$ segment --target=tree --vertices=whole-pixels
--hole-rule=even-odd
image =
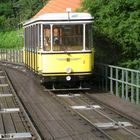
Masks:
[[[110,50],[115,50],[112,54],[113,56],[109,55],[111,57],[113,61],[108,63],[117,63],[121,65],[126,66],[131,68],[140,69],[140,35],[139,37],[140,31],[140,22],[139,17],[140,19],[140,13],[139,8],[140,10],[140,4],[139,0],[111,0],[113,1],[107,0],[99,0],[101,1],[95,0],[83,0],[83,5],[82,10],[87,9],[95,18],[94,27],[93,25],[94,32],[94,36],[96,43],[95,41],[96,46],[101,47],[102,50],[105,45],[106,52],[107,54],[107,49],[110,55]],[[114,56],[119,56],[117,57],[114,60]],[[111,59],[107,57],[106,59],[112,60]]]
[[[45,2],[42,0],[18,0],[18,1],[14,3],[14,6],[18,8],[19,14],[18,12],[20,19],[20,21],[26,20],[34,16],[43,6],[47,1],[47,0]]]
[[[17,34],[16,29],[18,24],[33,17],[43,6],[45,3],[46,5],[47,0],[0,0],[0,47],[3,48],[9,48],[18,47],[18,45],[23,43],[20,43],[20,40]],[[21,44],[19,47],[22,47]]]

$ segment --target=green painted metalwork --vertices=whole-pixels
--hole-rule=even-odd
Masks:
[[[95,70],[94,77],[96,85],[100,90],[109,91],[110,93],[120,97],[133,103],[139,104],[140,102],[140,71],[126,68],[111,65],[101,64],[95,64]]]

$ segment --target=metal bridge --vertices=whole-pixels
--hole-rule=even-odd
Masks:
[[[94,80],[94,86],[100,90],[103,91],[109,92],[114,95],[124,99],[125,100],[132,102],[130,103],[140,104],[140,71],[136,70],[129,69],[121,67],[110,65],[105,64],[101,64],[97,63],[99,64],[95,64],[93,80]],[[1,49],[0,52],[0,61],[7,61],[13,63],[23,63],[23,51],[21,50],[11,50]]]

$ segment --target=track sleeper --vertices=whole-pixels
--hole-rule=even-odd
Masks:
[[[4,76],[0,76],[0,79],[4,79],[6,77]]]
[[[84,105],[82,106],[71,106],[72,109],[83,110],[89,110],[102,108],[98,105]]]
[[[0,84],[0,87],[8,87],[10,85],[6,84]]]
[[[115,122],[110,122],[108,123],[95,123],[95,124],[98,128],[105,129],[116,129],[124,127],[132,126],[132,124],[128,122],[119,122],[113,123]]]
[[[31,133],[27,132],[22,132],[24,133],[10,133],[4,134],[0,134],[0,139],[3,140],[16,139],[27,139],[32,138],[32,137]]]
[[[0,98],[7,97],[12,97],[14,95],[12,94],[0,94]]]
[[[0,114],[7,113],[12,113],[19,112],[21,110],[18,108],[1,108],[0,110]]]

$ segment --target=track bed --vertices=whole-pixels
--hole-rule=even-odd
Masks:
[[[100,139],[98,140],[106,139],[117,140],[124,139],[135,140],[139,139],[140,127],[135,122],[140,122],[137,118],[134,122],[126,118],[122,115],[130,116],[137,110],[133,111],[131,109],[139,109],[134,105],[125,105],[127,111],[121,115],[122,111],[119,102],[123,105],[123,101],[120,102],[118,98],[112,96],[109,98],[115,102],[116,102],[116,105],[112,103],[115,110],[120,111],[120,114],[117,114],[109,109],[105,107],[106,106],[111,106],[111,101],[108,101],[107,97],[111,95],[107,95],[105,99],[105,94],[99,93],[95,95],[90,93],[90,95],[86,96],[82,93],[78,92],[80,96],[74,97],[74,92],[60,92],[58,98],[58,92],[54,93],[46,90],[43,86],[40,85],[37,78],[29,72],[23,72],[9,68],[6,68],[6,70],[13,83],[14,86],[18,94],[31,118],[39,133],[43,139],[54,140],[65,140],[63,139],[70,140],[81,140],[81,139],[85,140]],[[99,122],[103,127],[103,123],[108,123],[111,122],[112,128],[107,129],[105,130],[101,128],[101,131],[98,130],[100,129]],[[79,106],[85,105],[89,110],[83,110],[75,111],[73,107],[81,105]],[[92,110],[91,107],[93,105],[98,105],[98,102],[102,107],[100,109],[92,107]],[[63,93],[71,97],[62,97]],[[118,126],[119,122],[126,122],[126,124],[122,124]],[[139,118],[139,114],[132,116],[138,118]],[[128,124],[129,126],[122,126]],[[105,104],[103,107],[102,104]],[[117,106],[118,103],[118,108]]]
[[[33,139],[37,139],[37,135],[35,134],[31,124],[30,125],[29,119],[26,115],[24,111],[23,107],[15,94],[15,93],[11,84],[4,70],[2,68],[0,71],[0,139],[28,139],[26,140]]]
[[[43,87],[40,86],[39,83],[26,74],[21,73],[23,72],[18,72],[12,69],[8,68],[6,68],[6,70],[13,83],[14,87],[15,87],[18,94],[31,117],[34,123],[43,139],[50,140],[94,140],[95,138],[100,140],[103,139],[107,139],[107,138],[103,136],[99,132],[92,128],[92,126],[88,125],[86,121],[81,119],[80,117],[76,115],[71,113],[62,105],[58,102],[49,94],[43,91]],[[95,131],[95,133],[92,132]]]

